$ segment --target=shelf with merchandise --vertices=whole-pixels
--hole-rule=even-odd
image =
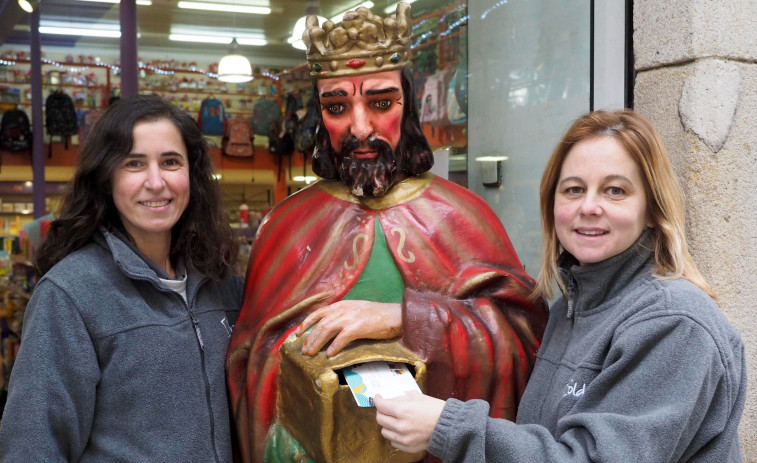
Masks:
[[[62,91],[70,96],[76,109],[82,111],[106,106],[110,98],[111,66],[100,63],[63,63],[43,58],[41,63],[42,77],[42,94],[43,100],[54,91]],[[32,103],[31,92],[31,61],[24,59],[16,59],[4,58],[0,60],[0,113],[12,109],[23,109],[31,121],[31,109]]]
[[[139,89],[140,93],[150,93],[157,94],[178,105],[188,111],[199,111],[203,100],[207,98],[217,98],[224,104],[226,112],[231,115],[250,115],[254,102],[260,99],[273,99],[280,103],[281,90],[278,76],[267,73],[254,73],[252,81],[243,83],[228,83],[217,80],[217,75],[212,72],[199,69],[195,67],[186,69],[151,66],[140,66],[140,74]]]

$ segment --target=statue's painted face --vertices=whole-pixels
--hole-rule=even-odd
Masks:
[[[370,137],[375,137],[388,143],[395,150],[399,140],[404,101],[399,70],[350,77],[339,77],[321,80],[317,82],[323,120],[328,131],[332,146],[337,151],[341,151],[343,143],[353,137],[361,143],[361,147],[351,155],[361,159],[368,159],[376,155],[369,150],[363,149],[365,144]]]
[[[395,154],[400,139],[404,100],[401,82],[400,70],[358,76],[324,79],[317,82],[322,118],[333,149],[336,154],[336,165],[342,179],[356,196],[381,196],[401,177],[400,157]]]

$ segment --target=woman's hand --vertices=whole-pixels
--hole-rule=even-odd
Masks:
[[[332,339],[331,345],[326,351],[327,356],[332,356],[338,353],[350,342],[357,339],[391,339],[400,336],[402,332],[402,312],[400,304],[394,303],[382,303],[358,300],[344,300],[318,309],[312,313],[301,323],[296,332],[297,336],[304,334],[311,326],[315,325],[308,334],[303,345],[302,353],[311,356],[316,354]]]
[[[377,410],[377,422],[382,428],[381,434],[391,442],[392,446],[404,452],[414,453],[426,450],[434,429],[445,405],[445,401],[421,394],[417,392],[411,392],[404,395],[390,399],[384,399],[379,395],[374,398],[374,403]]]

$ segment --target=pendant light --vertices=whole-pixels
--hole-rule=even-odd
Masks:
[[[248,82],[253,79],[250,61],[240,53],[240,48],[235,36],[230,43],[229,53],[220,60],[218,68],[218,79],[221,81],[235,83]],[[236,13],[232,17],[232,29],[236,36]]]
[[[328,20],[324,17],[320,15],[320,9],[318,0],[308,0],[306,5],[305,16],[298,19],[293,29],[292,36],[287,40],[293,47],[301,50],[305,50],[306,46],[302,40],[302,36],[305,31],[307,15],[316,15],[321,26]]]
[[[240,47],[235,37],[230,44],[229,53],[220,60],[218,68],[218,79],[225,82],[230,82],[237,83],[250,81],[253,79],[250,61],[240,53]]]
[[[28,13],[32,13],[39,3],[39,0],[17,0],[18,5],[26,12]]]

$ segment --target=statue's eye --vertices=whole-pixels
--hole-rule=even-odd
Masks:
[[[392,101],[388,99],[383,99],[385,100],[379,100],[374,102],[373,105],[376,108],[380,110],[387,110],[391,107],[392,103]]]
[[[323,105],[323,109],[332,115],[339,115],[343,113],[344,113],[346,108],[344,104],[338,103],[333,103],[331,104]]]

